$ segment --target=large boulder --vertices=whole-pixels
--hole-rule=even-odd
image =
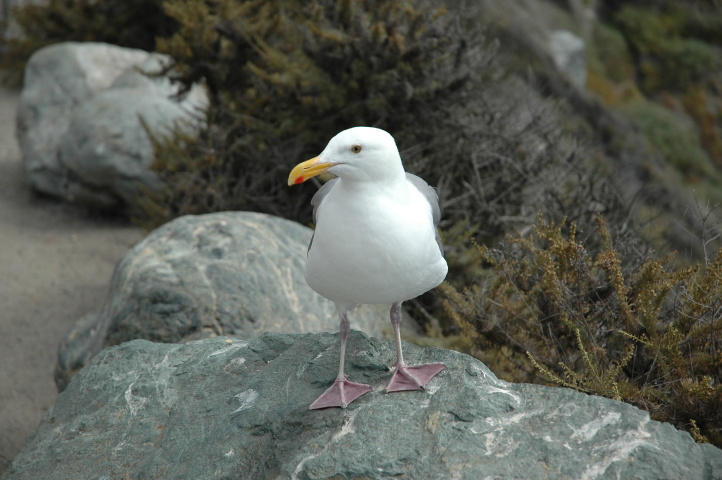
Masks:
[[[479,360],[453,351],[404,345],[407,362],[443,362],[449,367],[432,380],[425,391],[386,394],[383,390],[390,377],[387,367],[395,360],[394,342],[382,342],[355,331],[350,336],[347,354],[347,373],[351,379],[368,383],[374,388],[345,409],[307,410],[310,403],[335,379],[339,349],[338,334],[291,335],[268,333],[254,339],[212,338],[181,345],[134,341],[104,350],[70,383],[1,480],[153,478],[234,479],[259,478],[310,479],[350,478],[559,479],[712,479],[722,477],[722,451],[708,444],[696,444],[689,435],[667,424],[651,421],[647,413],[627,404],[566,389],[499,381]]]
[[[68,42],[45,47],[34,54],[27,64],[23,89],[18,107],[17,133],[28,183],[39,192],[98,208],[135,210],[139,189],[155,188],[155,175],[149,170],[154,157],[152,144],[145,127],[162,136],[177,125],[192,130],[200,124],[196,115],[208,105],[205,89],[199,86],[179,98],[179,87],[171,84],[166,77],[149,77],[140,72],[159,72],[168,59],[164,55],[99,43],[78,43]]]
[[[206,215],[181,217],[155,230],[125,254],[116,266],[106,302],[102,308],[83,317],[69,332],[60,347],[55,376],[60,391],[64,388],[72,375],[88,363],[93,356],[106,347],[135,339],[143,339],[159,342],[184,342],[209,336],[228,335],[250,338],[264,332],[306,333],[338,330],[338,317],[333,304],[313,291],[304,280],[304,264],[312,230],[295,222],[263,214],[247,212],[226,212]],[[352,326],[375,336],[383,336],[390,329],[389,306],[361,306],[350,315]]]

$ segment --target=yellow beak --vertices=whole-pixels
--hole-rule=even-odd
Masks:
[[[290,186],[302,183],[311,178],[326,172],[332,166],[336,165],[336,163],[321,162],[320,156],[318,156],[299,164],[293,168],[289,175],[288,184]]]

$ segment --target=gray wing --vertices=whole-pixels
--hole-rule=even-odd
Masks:
[[[441,213],[438,199],[438,195],[435,189],[427,184],[424,180],[417,176],[407,172],[406,173],[407,180],[418,189],[421,194],[425,197],[432,209],[432,216],[435,232],[435,238],[443,256],[443,246],[438,231],[437,227],[440,221]]]
[[[311,204],[313,207],[313,222],[316,223],[317,221],[317,215],[318,209],[324,199],[328,194],[331,190],[333,186],[338,180],[338,178],[334,178],[323,185],[321,187],[314,195],[311,200]]]
[[[313,220],[314,224],[317,223],[317,215],[318,209],[324,199],[332,189],[333,185],[337,182],[338,178],[334,178],[323,185],[321,187],[314,195],[311,200],[311,204],[313,207]],[[308,247],[307,252],[310,251],[311,246],[313,242],[313,234]]]

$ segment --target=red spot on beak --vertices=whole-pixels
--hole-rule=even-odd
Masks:
[[[304,178],[303,176],[299,176],[294,180],[294,184],[296,184],[296,185],[304,182]]]

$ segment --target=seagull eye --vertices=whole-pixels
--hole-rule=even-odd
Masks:
[[[351,152],[357,154],[361,152],[363,148],[362,146],[357,144],[358,145],[353,145],[351,148]]]

